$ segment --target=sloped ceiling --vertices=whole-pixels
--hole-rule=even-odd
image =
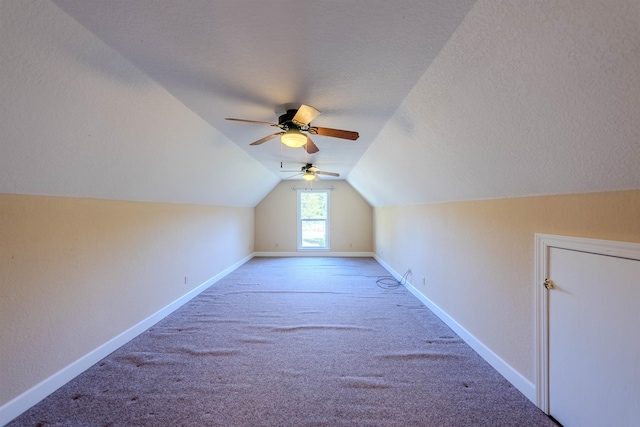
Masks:
[[[0,3],[1,59],[0,192],[247,206],[256,205],[287,173],[307,162],[342,175],[374,206],[640,188],[640,119],[640,5],[634,0],[497,1],[493,0],[365,1],[287,1],[69,0],[39,1],[5,0]],[[276,139],[252,148],[249,143],[276,131],[266,126],[224,121],[225,116],[275,122],[287,105],[311,104],[323,113],[312,124],[358,131],[361,139],[354,142],[319,136],[313,138],[321,152],[309,156],[303,149],[282,148]]]
[[[144,201],[240,206],[254,206],[279,182],[279,178],[192,111],[110,47],[90,33],[49,1],[8,0],[0,2],[0,94],[0,192]]]
[[[388,205],[604,191],[640,188],[640,1],[498,1],[490,0],[477,3],[398,109],[379,134],[349,176],[349,181],[375,205]]]

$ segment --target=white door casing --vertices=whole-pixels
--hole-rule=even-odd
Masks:
[[[537,404],[545,412],[554,416],[566,417],[570,414],[583,415],[593,409],[590,420],[594,421],[609,408],[624,420],[631,412],[637,415],[640,372],[638,366],[638,340],[634,341],[640,318],[637,308],[640,295],[640,244],[548,235],[536,234],[535,269],[536,303],[536,389]],[[547,290],[543,284],[552,274],[559,281],[555,289]],[[589,379],[579,374],[585,371],[594,371]],[[595,399],[595,402],[585,404],[577,399]],[[625,364],[630,372],[623,373]],[[556,380],[550,382],[550,372]],[[566,407],[568,412],[563,413],[562,405]],[[550,351],[556,351],[550,360]],[[621,396],[615,396],[615,392],[621,392]],[[606,386],[610,390],[600,390]],[[550,396],[550,388],[555,396]]]

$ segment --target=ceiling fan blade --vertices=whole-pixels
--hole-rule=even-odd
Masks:
[[[290,179],[295,177],[299,175],[302,175],[302,173],[300,172],[285,178],[283,179]]]
[[[304,147],[307,152],[307,153],[311,154],[315,153],[319,151],[320,150],[318,148],[308,135],[307,137],[307,142],[304,146]]]
[[[292,120],[296,125],[300,126],[304,126],[309,124],[313,120],[321,114],[319,111],[312,107],[302,104],[294,116]]]
[[[258,140],[250,144],[251,145],[259,145],[276,137],[277,136],[281,135],[285,132],[278,132],[271,135],[269,135]]]
[[[225,118],[225,120],[237,121],[242,122],[258,124],[264,124],[272,126],[280,127],[280,125],[275,123],[260,121],[251,120],[234,118]]]
[[[315,171],[316,174],[321,174],[333,176],[337,177],[341,176],[337,173],[329,172],[319,171]]]
[[[308,129],[310,133],[319,135],[332,137],[350,140],[357,140],[359,137],[359,133],[357,132],[337,129],[321,127],[312,127]]]

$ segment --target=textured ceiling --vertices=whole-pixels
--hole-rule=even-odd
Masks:
[[[393,114],[467,13],[473,1],[328,1],[212,1],[208,0],[168,1],[145,0],[122,1],[54,0],[62,9],[163,87],[190,109],[267,167],[284,178],[292,174],[279,172],[281,160],[288,171],[310,161],[322,169],[340,173],[344,179],[385,123]],[[313,125],[359,131],[360,139],[355,142],[320,136],[312,138],[321,151],[311,157],[302,149],[281,149],[278,138],[257,147],[248,144],[278,130],[267,126],[225,121],[225,116],[277,123],[287,104],[298,106],[303,103],[313,106],[322,113]]]
[[[323,170],[341,173],[374,206],[640,188],[640,119],[640,5],[634,0],[494,1],[346,1],[74,0],[34,1],[2,0],[0,6],[1,133],[0,192],[8,192],[155,201],[254,206],[288,173],[281,173],[311,162]],[[312,124],[358,131],[361,139],[354,142],[319,136],[313,138],[321,152],[309,156],[303,149],[282,148],[276,139],[251,148],[249,143],[276,131],[267,126],[225,121],[226,116],[274,122],[287,104],[309,104],[323,112]]]
[[[386,205],[604,191],[640,188],[640,3],[634,0],[516,1],[490,1],[478,2],[393,116],[378,135],[349,177],[350,182],[375,205]]]

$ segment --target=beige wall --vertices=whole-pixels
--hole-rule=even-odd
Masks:
[[[421,292],[526,378],[534,382],[535,365],[534,352],[535,317],[534,284],[534,233],[543,233],[634,242],[640,242],[640,191],[627,191],[589,194],[521,198],[441,204],[380,207],[374,210],[375,253],[401,275],[410,267],[413,273],[410,282]]]
[[[329,180],[314,184],[314,188],[323,188],[334,187],[330,194],[330,240],[331,252],[371,252],[373,248],[373,209],[346,181],[338,180]],[[291,187],[304,187],[305,183],[298,181],[282,181],[256,206],[255,213],[255,251],[260,252],[295,252],[297,248],[297,193]]]
[[[251,254],[253,250],[254,209],[48,197],[0,194],[0,406],[177,299],[222,271]]]
[[[271,252],[296,250],[296,193],[291,182],[282,182],[256,207],[254,228],[254,209],[0,194],[0,379],[0,406],[155,312],[253,252]],[[331,206],[332,252],[373,251],[400,274],[411,268],[413,285],[531,382],[534,377],[534,232],[640,242],[640,191],[523,198],[468,202],[371,208],[345,181],[332,181]]]

